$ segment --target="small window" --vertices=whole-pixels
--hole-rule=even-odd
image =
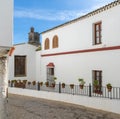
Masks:
[[[49,49],[49,39],[47,38],[46,37],[44,49],[46,50]]]
[[[47,67],[47,81],[49,82],[49,86],[52,86],[52,83],[55,83],[53,77],[54,79],[54,67],[52,68]]]
[[[14,61],[15,65],[15,70],[14,75],[18,77],[19,76],[26,76],[26,56],[15,56],[15,63]]]
[[[94,26],[94,39],[93,43],[94,45],[101,44],[101,40],[102,36],[101,31],[103,30],[101,29],[102,25],[101,27],[102,22],[98,22],[100,23],[95,23]]]
[[[56,34],[53,38],[52,46],[53,48],[57,48],[58,46],[58,36]]]

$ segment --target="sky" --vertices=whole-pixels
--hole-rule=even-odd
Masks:
[[[14,0],[14,28],[13,43],[16,44],[21,43],[28,42],[28,34],[30,30],[30,27],[34,27],[35,31],[40,33],[47,30],[59,25],[79,17],[88,13],[98,8],[114,1],[115,0]]]

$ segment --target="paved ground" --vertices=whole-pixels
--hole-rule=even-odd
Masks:
[[[62,102],[52,101],[41,99],[29,97],[16,95],[9,94],[9,97],[8,102],[6,106],[6,110],[8,118],[6,119],[120,119],[120,115],[114,114],[115,113],[106,112],[98,110],[90,109],[92,108],[87,108],[83,106],[81,106],[65,103]]]

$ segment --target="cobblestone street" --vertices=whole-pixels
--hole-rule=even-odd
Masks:
[[[7,118],[8,119],[120,119],[120,115],[108,112],[97,110],[89,108],[83,107],[85,106],[80,106],[66,103],[62,102],[52,101],[41,99],[31,97],[21,96],[17,95],[9,94],[8,102],[6,106]]]

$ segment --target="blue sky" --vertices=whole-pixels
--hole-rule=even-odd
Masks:
[[[115,1],[113,0],[14,0],[14,36],[13,41],[14,39],[14,44],[26,42],[28,41],[28,32],[30,31],[30,27],[32,26],[34,27],[36,32],[42,32],[49,29],[64,23],[71,20],[79,17],[96,9],[109,3]]]

